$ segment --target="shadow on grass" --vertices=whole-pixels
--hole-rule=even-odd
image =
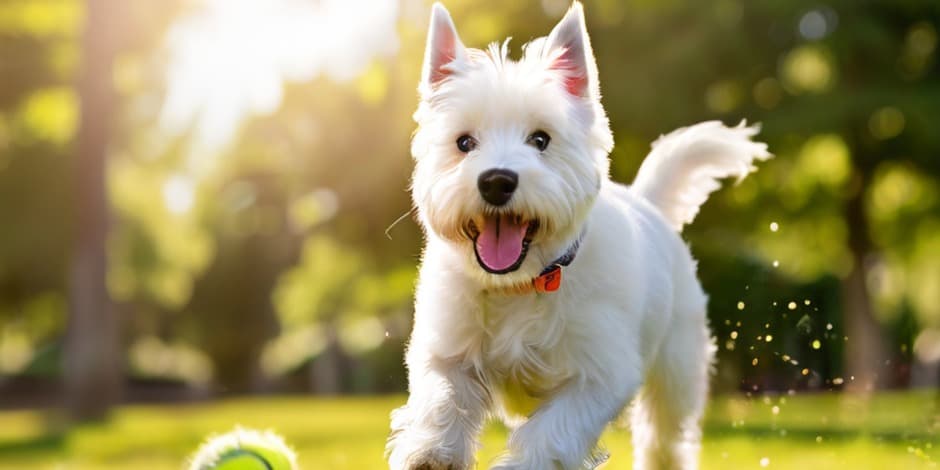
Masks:
[[[7,455],[7,456],[19,454],[40,453],[48,453],[57,451],[63,449],[66,439],[66,433],[54,433],[21,440],[0,441],[0,456]]]

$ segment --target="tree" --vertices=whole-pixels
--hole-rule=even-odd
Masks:
[[[119,42],[115,36],[120,29],[120,2],[109,0],[88,0],[86,25],[82,44],[84,63],[78,87],[81,105],[81,116],[74,163],[75,185],[75,237],[72,263],[69,273],[69,315],[65,353],[65,376],[68,408],[75,418],[82,419],[102,418],[121,395],[122,371],[119,318],[107,292],[106,276],[107,268],[106,245],[110,218],[105,183],[107,154],[113,122],[114,94],[111,85],[111,69]]]

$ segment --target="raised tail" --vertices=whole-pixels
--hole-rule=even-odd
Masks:
[[[685,224],[691,222],[711,193],[720,187],[719,180],[734,175],[739,182],[754,169],[753,160],[765,160],[771,157],[766,144],[750,140],[760,129],[759,125],[746,126],[744,120],[737,127],[728,127],[718,121],[709,121],[678,129],[656,140],[651,151],[642,164],[631,189],[657,207],[673,227],[679,232]]]

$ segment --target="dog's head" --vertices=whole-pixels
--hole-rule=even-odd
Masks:
[[[412,143],[412,153],[416,161],[412,191],[420,219],[429,235],[452,245],[471,274],[492,286],[515,284],[532,279],[578,237],[587,214],[608,172],[607,155],[613,144],[606,115],[601,107],[596,67],[580,4],[576,2],[549,35],[526,44],[521,61],[507,59],[507,43],[491,45],[486,51],[464,47],[446,9],[438,3],[433,7],[420,87],[421,101],[414,117],[419,126]]]

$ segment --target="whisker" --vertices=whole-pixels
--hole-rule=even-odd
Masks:
[[[391,237],[390,231],[398,224],[406,218],[414,213],[415,209],[414,206],[407,211],[399,217],[390,225],[386,229],[384,233],[389,240],[392,240],[392,235]]]

